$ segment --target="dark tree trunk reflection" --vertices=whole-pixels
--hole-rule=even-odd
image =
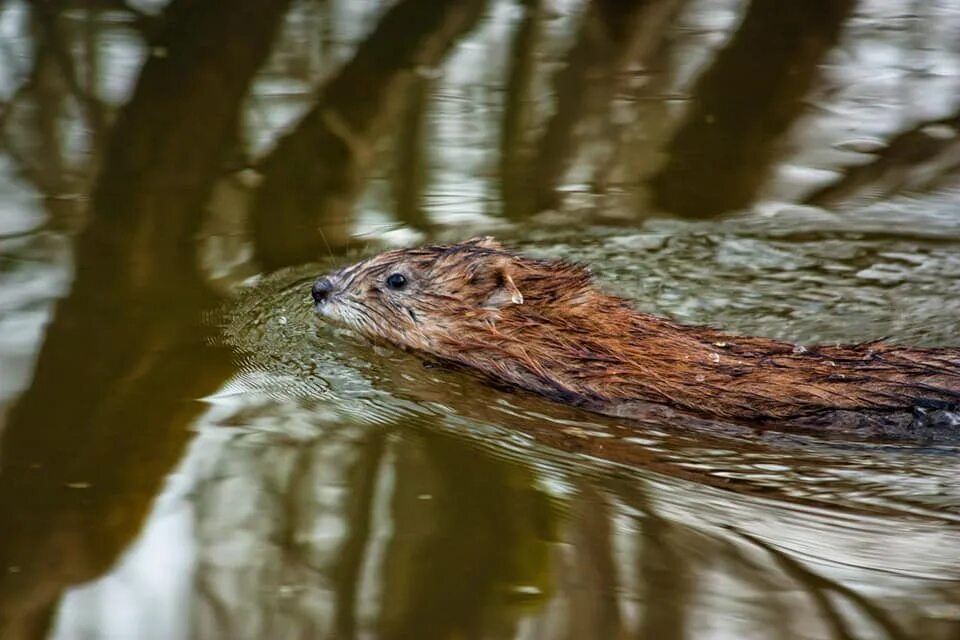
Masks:
[[[749,206],[773,169],[782,136],[804,110],[803,100],[818,74],[818,65],[836,41],[844,22],[856,4],[855,0],[806,0],[802,2],[783,2],[779,0],[752,0],[742,23],[732,40],[698,81],[686,120],[667,148],[668,161],[651,185],[654,204],[661,209],[684,217],[705,218]]]
[[[574,158],[581,138],[577,130],[590,115],[607,114],[628,64],[635,61],[644,48],[662,38],[666,19],[675,3],[671,0],[593,0],[585,10],[577,40],[567,55],[567,64],[555,76],[556,108],[538,144],[529,173],[530,201],[521,210],[528,214],[556,208],[560,202],[559,184]]]
[[[370,536],[373,501],[380,468],[383,463],[384,443],[384,433],[377,432],[368,436],[362,444],[359,459],[350,471],[349,477],[352,490],[348,513],[349,529],[338,563],[333,572],[337,594],[335,621],[336,637],[345,640],[355,637],[357,624],[356,617],[357,600],[362,571]]]
[[[531,487],[526,469],[497,460],[448,435],[430,434],[422,438],[423,452],[420,456],[406,445],[398,450],[397,479],[393,509],[395,534],[387,551],[383,576],[383,601],[380,622],[382,639],[407,638],[434,639],[484,637],[487,631],[500,627],[495,637],[513,637],[509,616],[512,585],[532,585],[539,588],[541,600],[549,582],[549,559],[544,544],[552,530],[552,515],[544,495]]]
[[[533,81],[536,67],[534,60],[542,33],[544,16],[544,0],[527,0],[522,3],[524,15],[517,28],[511,44],[508,75],[504,89],[505,94],[502,120],[500,125],[499,178],[504,213],[509,218],[523,218],[529,208],[526,197],[528,166],[532,154],[530,130],[534,123]]]
[[[609,507],[606,496],[595,489],[590,483],[584,482],[580,486],[578,495],[573,507],[573,515],[571,523],[571,541],[578,549],[574,563],[574,583],[570,588],[576,595],[572,602],[567,639],[572,640],[602,640],[621,637],[622,623],[618,607],[617,596],[619,589],[616,563],[613,550],[614,512]]]
[[[202,408],[183,399],[201,397],[221,384],[231,367],[224,351],[204,347],[211,330],[203,324],[203,315],[219,302],[201,283],[195,268],[194,236],[204,205],[234,133],[240,106],[255,71],[265,58],[286,4],[242,0],[226,6],[179,0],[167,7],[166,30],[154,46],[164,48],[165,57],[152,57],[144,65],[134,94],[117,119],[92,201],[89,223],[76,241],[76,276],[70,294],[59,303],[47,331],[31,385],[11,412],[3,433],[0,489],[0,566],[17,569],[0,573],[0,637],[34,637],[62,590],[105,571],[136,534],[158,488],[189,437],[185,426]]]
[[[424,190],[428,177],[429,154],[426,148],[432,83],[426,78],[416,78],[410,87],[394,143],[395,149],[395,160],[392,179],[394,191],[395,207],[397,220],[416,230],[427,230],[430,225],[424,202]]]

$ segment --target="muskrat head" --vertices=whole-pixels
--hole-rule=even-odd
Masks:
[[[429,351],[441,340],[455,335],[466,323],[494,321],[501,310],[507,306],[523,304],[524,299],[511,274],[517,258],[491,238],[476,238],[458,244],[389,251],[317,279],[311,288],[316,311],[330,321],[350,327],[371,338],[384,340],[398,346]]]

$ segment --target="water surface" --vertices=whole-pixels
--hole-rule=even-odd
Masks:
[[[842,0],[424,1],[235,1],[227,8],[185,1],[82,5],[6,1],[0,13],[0,638],[184,638],[960,638],[960,447],[948,444],[888,442],[676,419],[618,421],[487,385],[316,321],[308,290],[315,276],[386,247],[491,234],[526,253],[588,262],[605,289],[633,299],[639,308],[684,321],[815,344],[876,339],[931,346],[960,344],[959,11],[947,1]]]

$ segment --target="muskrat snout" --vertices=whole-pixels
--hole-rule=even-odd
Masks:
[[[333,291],[334,287],[332,281],[326,277],[320,277],[313,283],[311,294],[317,306],[325,303]]]

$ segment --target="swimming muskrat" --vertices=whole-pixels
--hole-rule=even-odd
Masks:
[[[600,292],[586,267],[564,261],[543,260],[517,255],[490,238],[476,238],[457,244],[388,251],[316,280],[311,290],[317,312],[332,322],[353,328],[365,336],[479,372],[495,383],[514,386],[603,413],[624,416],[651,403],[673,406],[702,416],[752,422],[847,428],[873,435],[915,435],[923,427],[960,434],[960,348],[919,349],[877,342],[847,345],[805,347],[784,341],[725,333],[706,326],[683,325],[635,310],[627,300]]]

